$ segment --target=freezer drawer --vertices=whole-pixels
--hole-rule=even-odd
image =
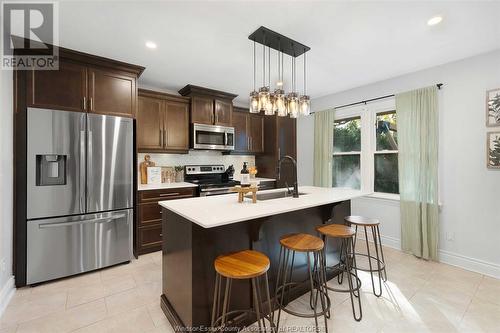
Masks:
[[[32,284],[80,273],[131,260],[132,256],[132,226],[133,216],[132,209],[111,212],[31,221],[27,221],[27,283]]]

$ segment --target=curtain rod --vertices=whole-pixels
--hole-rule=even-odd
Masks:
[[[338,109],[347,107],[361,104],[365,104],[365,105],[369,102],[371,102],[387,98],[393,97],[396,95],[394,94],[389,94],[391,95],[387,95],[370,99],[365,100],[358,102],[352,103],[334,107],[333,109]],[[441,83],[439,83],[437,84],[436,85],[439,90],[445,84]],[[316,112],[312,112],[310,113],[314,113]]]

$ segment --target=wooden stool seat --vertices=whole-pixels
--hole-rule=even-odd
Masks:
[[[318,237],[308,234],[298,233],[296,234],[292,234],[284,236],[280,240],[280,244],[285,247],[291,250],[299,252],[313,252],[322,250],[324,246],[324,243],[322,239]]]
[[[316,230],[323,235],[335,238],[348,238],[353,237],[356,233],[355,229],[351,227],[345,225],[337,224],[330,224],[328,225],[324,225],[316,227]]]
[[[245,250],[237,252],[221,255],[217,257],[214,263],[215,269],[219,274],[227,278],[234,279],[251,279],[262,275],[266,273],[270,266],[270,261],[267,256],[257,251],[251,250]]]
[[[343,219],[348,223],[353,225],[364,226],[374,226],[379,225],[379,220],[377,219],[369,218],[361,216],[348,216]]]

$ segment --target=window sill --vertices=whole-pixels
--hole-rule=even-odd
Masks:
[[[369,195],[368,197],[379,199],[381,199],[393,201],[400,201],[400,196],[399,194],[383,193],[379,192],[375,192],[375,193]]]

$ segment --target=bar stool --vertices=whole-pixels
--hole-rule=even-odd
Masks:
[[[360,321],[362,318],[362,312],[361,299],[359,293],[361,286],[361,281],[358,277],[356,267],[355,257],[349,254],[354,253],[354,244],[355,230],[352,228],[344,225],[336,224],[329,224],[316,227],[316,229],[322,236],[326,245],[329,238],[335,238],[341,240],[339,264],[333,267],[330,267],[330,269],[340,270],[341,274],[342,277],[345,271],[346,275],[347,273],[348,289],[343,289],[327,286],[327,289],[336,292],[346,292],[350,293],[350,297],[353,316],[356,321]],[[355,304],[354,300],[357,298],[359,316],[356,315]],[[339,276],[339,284],[342,284],[342,278]],[[326,271],[327,267],[326,260],[324,266]]]
[[[244,250],[242,251],[222,255],[216,258],[214,262],[214,266],[216,271],[216,276],[213,305],[212,310],[211,327],[213,331],[219,330],[224,331],[228,322],[228,316],[235,316],[246,313],[256,315],[260,332],[263,332],[262,327],[267,331],[265,320],[266,318],[270,324],[270,329],[274,331],[273,314],[270,297],[267,272],[270,266],[270,261],[267,256],[257,251],[251,250]],[[236,310],[228,312],[231,294],[231,288],[233,280],[242,280],[250,278],[252,286],[254,310]],[[268,308],[267,314],[261,311],[262,299],[261,294],[260,279],[264,280],[266,297]],[[223,303],[221,308],[221,301],[222,283],[225,278],[225,283]]]
[[[276,329],[279,330],[279,323],[281,311],[303,318],[314,318],[316,329],[319,333],[318,316],[324,316],[325,332],[328,332],[327,325],[327,318],[329,318],[330,301],[326,287],[326,277],[323,265],[324,261],[324,242],[318,237],[308,234],[298,233],[284,236],[280,239],[281,248],[280,249],[278,272],[276,282],[275,299],[278,309],[276,324]],[[310,294],[310,305],[312,313],[297,312],[287,308],[288,302],[288,297],[291,287],[301,284],[301,282],[292,282],[292,276],[296,252],[302,253],[306,253],[308,275]],[[321,305],[321,311],[317,310],[319,297]],[[311,253],[313,257],[313,262],[311,266]],[[288,291],[287,300],[285,300],[285,295]]]
[[[356,267],[359,270],[370,272],[372,285],[373,294],[379,298],[382,294],[382,280],[387,282],[387,277],[385,261],[380,237],[379,224],[379,220],[360,216],[346,216],[344,219],[348,226],[355,226],[356,235],[354,239],[354,256],[359,256],[366,257],[368,260],[369,268],[364,268]],[[364,231],[367,251],[367,254],[356,252],[355,249],[357,238],[358,227],[363,227]],[[371,255],[367,231],[369,227],[371,229],[373,241],[375,249],[375,257]],[[376,291],[373,273],[377,272],[379,283],[379,292]],[[377,267],[375,269],[372,264],[373,259],[376,263]],[[380,257],[378,256],[380,251]]]

